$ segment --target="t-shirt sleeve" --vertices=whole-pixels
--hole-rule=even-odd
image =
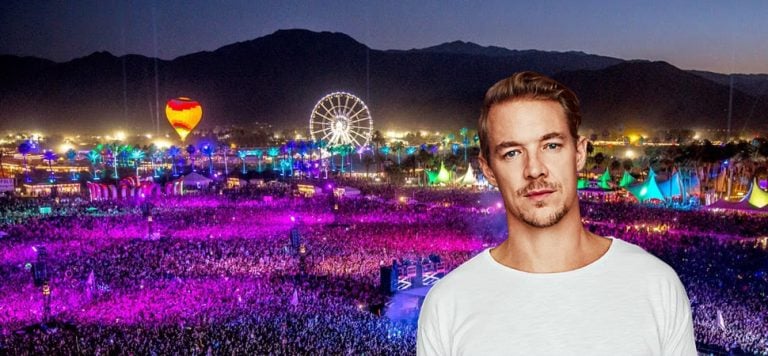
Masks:
[[[439,317],[438,307],[433,295],[428,294],[422,306],[418,322],[417,343],[417,356],[445,356],[449,355],[449,346],[445,337],[441,332],[441,327]]]
[[[690,303],[685,290],[676,274],[674,277],[670,282],[670,293],[666,312],[667,314],[667,323],[664,338],[662,355],[697,355]]]

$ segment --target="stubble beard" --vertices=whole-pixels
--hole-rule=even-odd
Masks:
[[[545,228],[553,226],[562,220],[563,217],[570,211],[566,205],[562,205],[560,208],[543,217],[520,210],[515,213],[519,220],[531,226],[538,228]],[[536,202],[534,205],[536,210],[545,207],[545,202]],[[530,211],[535,213],[535,210]]]
[[[531,226],[538,228],[543,228],[550,227],[558,223],[569,212],[569,208],[565,203],[558,209],[545,216],[541,217],[536,214],[537,210],[544,208],[547,204],[543,201],[537,201],[533,202],[533,209],[525,211],[522,209],[517,209],[517,211],[512,213],[521,221]],[[531,183],[526,187],[515,192],[518,197],[525,199],[524,196],[530,191],[538,189],[547,188],[557,191],[562,191],[562,186],[557,183],[550,183],[542,181],[537,181]]]

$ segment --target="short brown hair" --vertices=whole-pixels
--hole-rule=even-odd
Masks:
[[[517,73],[494,84],[486,93],[480,115],[478,133],[480,140],[481,155],[490,163],[490,149],[488,141],[488,118],[491,108],[497,104],[522,99],[557,101],[563,108],[567,118],[569,130],[574,139],[578,139],[578,129],[581,123],[580,104],[575,93],[560,83],[548,77],[534,72],[526,71]]]

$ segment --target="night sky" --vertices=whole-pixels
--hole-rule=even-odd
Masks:
[[[183,1],[109,1],[105,0],[57,1],[7,1],[0,1],[0,53],[34,56],[60,61],[65,61],[103,50],[119,55],[130,53],[169,59],[267,35],[279,29],[302,28],[318,31],[342,32],[375,49],[400,49],[421,48],[456,40],[470,41],[483,45],[495,45],[512,49],[575,50],[627,59],[665,60],[683,69],[697,69],[728,73],[768,73],[768,1],[591,1],[509,1],[228,1],[193,0]]]

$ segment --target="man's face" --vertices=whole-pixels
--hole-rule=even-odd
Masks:
[[[585,161],[586,139],[580,138],[577,143],[569,132],[566,114],[558,102],[546,100],[521,99],[494,105],[490,110],[488,120],[488,142],[490,149],[490,157],[481,157],[481,166],[490,183],[499,188],[503,197],[508,214],[517,219],[533,227],[548,227],[556,224],[574,208],[578,202],[576,191],[577,183],[577,171],[583,167]]]

